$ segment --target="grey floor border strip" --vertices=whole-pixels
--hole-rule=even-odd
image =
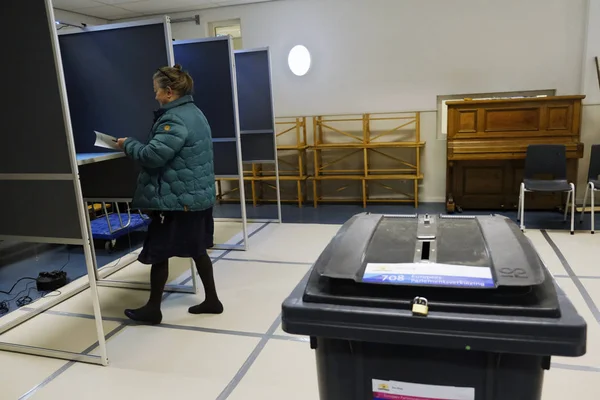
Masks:
[[[25,400],[30,398],[38,391],[47,385],[63,373],[69,369],[78,362],[70,361],[64,365],[48,377],[42,382],[31,389],[19,398],[19,400]],[[106,335],[106,339],[109,339],[124,329],[128,324],[121,324],[114,329]],[[96,341],[95,343],[82,352],[84,354],[88,354],[98,347],[98,342]]]
[[[567,370],[579,371],[586,372],[594,372],[598,373],[600,372],[600,368],[587,366],[575,365],[559,363],[552,363],[551,366],[553,368]]]
[[[600,323],[600,311],[584,285],[576,274],[559,248],[546,231],[547,230],[541,230],[541,233],[552,248],[569,276],[577,288],[599,325]]]
[[[577,275],[577,278],[585,280],[596,280],[600,279],[600,276],[581,276]],[[556,278],[570,278],[570,276],[569,275],[559,274],[555,274],[557,275],[552,275]]]
[[[300,342],[308,343],[310,342],[310,338],[309,337],[299,336],[293,336],[279,335],[273,334],[270,338],[270,339],[277,340]]]
[[[253,262],[258,263],[275,264],[292,265],[305,266],[311,266],[314,264],[307,262],[285,261],[270,260],[254,259],[236,258],[224,257],[219,259],[224,261],[247,262]]]
[[[216,334],[237,336],[258,338],[262,338],[266,337],[271,339],[280,340],[304,342],[308,341],[308,338],[301,336],[289,336],[265,333],[220,329],[171,324],[162,323],[162,324],[153,326],[153,328],[158,328],[180,330]],[[44,314],[93,320],[95,316],[88,314],[48,310]],[[126,318],[112,317],[103,317],[103,321],[116,322],[123,325],[132,326],[142,326]]]

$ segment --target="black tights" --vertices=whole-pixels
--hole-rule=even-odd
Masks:
[[[169,263],[167,259],[166,261],[152,265],[151,270],[150,284],[151,288],[149,301],[144,307],[134,310],[126,310],[125,313],[128,317],[136,321],[154,324],[159,324],[162,320],[161,305],[164,289],[168,279],[169,273]],[[203,284],[205,295],[205,301],[198,305],[189,308],[189,312],[193,314],[219,314],[223,312],[223,306],[218,297],[214,280],[213,268],[212,261],[207,253],[194,259],[197,270]]]
[[[189,308],[189,312],[193,314],[219,314],[223,312],[223,306],[218,297],[215,284],[213,270],[213,265],[209,255],[205,254],[194,259],[198,273],[203,284],[205,295],[205,301],[198,305]]]
[[[168,279],[169,273],[169,264],[168,260],[167,260],[160,263],[152,265],[151,269],[150,284],[151,286],[150,297],[146,306],[161,310],[160,309],[160,305],[162,301],[163,292]]]

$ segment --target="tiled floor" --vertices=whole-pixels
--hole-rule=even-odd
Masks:
[[[10,302],[9,312],[16,309],[16,299],[25,294],[29,295],[32,299],[37,299],[43,293],[38,293],[33,282],[30,278],[37,277],[40,272],[61,269],[68,273],[68,279],[76,279],[87,274],[82,248],[77,246],[35,245],[5,241],[0,243],[0,291],[9,291],[19,279],[26,278],[17,283],[10,294],[0,293],[0,302],[6,301]],[[409,204],[395,205],[371,204],[365,209],[359,205],[345,204],[324,204],[315,208],[308,204],[301,208],[288,204],[282,204],[282,215],[284,223],[321,224],[341,224],[355,214],[367,211],[380,213],[403,214],[425,213],[436,214],[445,213],[445,205],[441,203],[420,203],[418,210]],[[123,263],[122,257],[141,245],[144,238],[144,232],[135,232],[118,239],[116,252],[107,253],[101,242],[97,243],[96,255],[99,265],[109,265],[108,270]],[[530,212],[526,214],[527,228],[532,229],[564,230],[569,228],[569,224],[564,222],[561,212],[546,211],[548,212]],[[277,217],[277,207],[272,204],[255,206],[247,205],[246,209],[249,219],[271,219]],[[215,218],[237,218],[241,215],[240,204],[220,204],[215,206],[214,212]],[[241,223],[220,223],[219,233],[225,241],[241,229]],[[140,273],[144,276],[145,267],[129,268],[115,275],[121,279]],[[271,243],[264,248],[269,261],[278,260],[272,249],[278,247]],[[576,229],[582,230],[590,229],[589,213],[581,223],[576,224]],[[514,220],[516,219],[516,210],[499,212]],[[171,274],[177,277],[181,269],[174,269]],[[294,251],[302,254],[302,247],[298,246]],[[597,224],[600,227],[600,214],[596,214]],[[478,211],[478,215],[490,212]]]
[[[226,308],[221,316],[194,316],[187,314],[187,307],[202,300],[203,295],[171,294],[164,300],[164,324],[157,327],[134,326],[121,315],[124,308],[143,304],[148,292],[101,287],[100,295],[111,365],[103,367],[0,352],[0,399],[140,399],[261,400],[265,399],[318,400],[317,380],[314,356],[306,338],[290,336],[281,330],[280,319],[281,302],[305,275],[324,247],[337,231],[340,225],[294,224],[253,224],[251,228],[250,249],[245,252],[213,252],[217,285]],[[599,400],[600,392],[600,268],[593,258],[600,244],[600,236],[582,232],[572,236],[566,232],[529,230],[527,234],[560,285],[588,323],[588,354],[578,359],[553,358],[553,367],[546,375],[543,400]],[[83,292],[2,336],[3,341],[75,351],[90,350],[94,355],[96,339],[88,290]],[[142,282],[148,280],[147,268],[134,263],[112,277]],[[171,271],[171,282],[190,282],[189,261],[173,260]],[[218,224],[217,230],[223,241],[237,242],[240,233]],[[2,323],[25,312],[17,311],[1,319]]]

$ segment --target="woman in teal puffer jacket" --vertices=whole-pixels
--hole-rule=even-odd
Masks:
[[[217,295],[213,274],[213,267],[207,249],[213,246],[214,224],[212,214],[212,208],[215,202],[215,184],[211,130],[205,116],[195,105],[192,98],[193,80],[189,74],[178,65],[158,69],[153,78],[154,89],[160,108],[156,112],[150,140],[145,145],[133,138],[118,139],[118,143],[127,156],[139,163],[142,167],[133,201],[133,207],[147,211],[152,217],[139,261],[151,265],[151,290],[149,302],[141,308],[124,310],[127,317],[136,321],[151,324],[158,324],[162,322],[161,302],[164,289],[169,275],[168,265],[170,257],[186,257],[193,258],[205,289],[206,297],[204,303],[190,308],[189,312],[195,314],[219,314],[223,312],[223,307]]]

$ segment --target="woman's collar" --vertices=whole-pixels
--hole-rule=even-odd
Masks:
[[[187,103],[193,102],[193,97],[190,95],[184,95],[186,96],[182,96],[177,99],[170,102],[160,107],[162,109],[166,110],[174,108]]]

